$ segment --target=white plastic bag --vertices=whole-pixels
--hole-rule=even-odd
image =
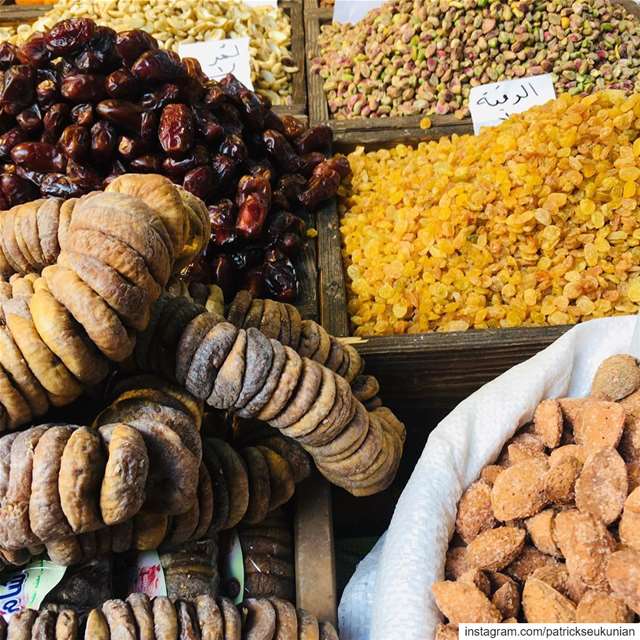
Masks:
[[[493,461],[519,425],[531,418],[537,404],[546,397],[581,396],[588,393],[594,373],[603,359],[617,353],[631,353],[639,357],[638,348],[632,344],[636,317],[627,316],[588,322],[573,328],[548,348],[489,383],[458,405],[432,432],[411,477],[398,502],[388,531],[358,568],[344,592],[339,609],[341,640],[431,640],[440,617],[431,596],[430,586],[443,576],[445,555],[454,526],[457,502],[467,486],[477,479],[482,468]]]

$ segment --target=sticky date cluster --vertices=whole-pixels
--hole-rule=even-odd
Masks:
[[[1,210],[43,195],[70,198],[104,187],[115,177],[126,172],[162,173],[207,202],[212,224],[212,237],[204,257],[189,268],[192,280],[217,283],[229,297],[239,288],[248,288],[254,294],[289,301],[296,297],[298,285],[292,260],[302,247],[305,215],[334,194],[350,167],[342,156],[328,157],[332,131],[325,125],[307,129],[297,119],[275,115],[267,99],[248,90],[230,74],[220,82],[208,80],[197,61],[160,49],[152,36],[138,29],[119,33],[85,18],[60,21],[47,33],[36,33],[20,47],[0,42],[0,206]]]

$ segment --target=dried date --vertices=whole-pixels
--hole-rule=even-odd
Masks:
[[[89,43],[96,29],[96,25],[92,20],[83,18],[78,18],[60,21],[49,31],[46,37],[46,47],[56,56],[62,56],[73,52]]]
[[[118,139],[118,154],[126,160],[132,160],[148,151],[148,146],[141,138],[137,137],[123,136]]]
[[[76,103],[95,102],[100,100],[107,95],[105,87],[105,77],[101,75],[97,74],[77,73],[79,74],[71,74],[64,77],[61,84],[61,92],[64,98]]]
[[[162,168],[162,158],[157,154],[145,154],[132,160],[129,165],[131,170],[139,171],[145,173],[160,173]]]
[[[123,99],[131,99],[137,97],[140,92],[140,87],[139,82],[128,69],[122,68],[114,71],[107,76],[105,84],[106,91],[112,98]]]
[[[100,117],[134,135],[140,135],[142,109],[136,104],[128,101],[111,99],[100,101],[96,107],[96,111]]]
[[[118,140],[116,129],[110,122],[100,121],[92,126],[91,131],[91,155],[95,163],[103,165],[110,163],[114,156],[116,151]]]
[[[187,172],[184,177],[183,182],[183,187],[193,194],[199,197],[204,201],[208,200],[214,188],[214,173],[210,166],[199,166]]]
[[[158,44],[154,37],[142,30],[136,29],[118,33],[115,45],[118,54],[127,66],[131,66],[146,51],[158,49]]]
[[[286,173],[301,173],[303,162],[300,157],[296,154],[293,148],[285,136],[277,131],[273,130],[267,130],[262,135],[266,150],[270,158],[280,170]]]
[[[16,116],[16,121],[19,127],[29,135],[37,135],[43,127],[42,115],[38,104],[34,104],[22,111]]]
[[[183,65],[166,51],[157,49],[147,51],[138,57],[131,67],[131,71],[136,78],[141,81],[148,84],[159,84],[186,79],[186,72]]]
[[[59,142],[59,146],[68,159],[78,162],[86,162],[89,158],[91,150],[91,137],[89,129],[80,125],[74,124],[66,127],[61,136]]]
[[[23,142],[14,146],[11,152],[11,157],[15,164],[31,170],[42,172],[64,172],[66,165],[66,160],[62,153],[54,146],[50,144],[39,142]]]
[[[169,155],[175,157],[182,157],[191,149],[194,143],[194,118],[191,110],[186,104],[169,104],[163,109],[161,114],[158,132],[158,136],[162,149]]]
[[[0,136],[0,158],[6,160],[10,159],[10,153],[14,146],[22,142],[27,140],[28,137],[25,131],[18,127],[14,127]]]
[[[299,154],[303,156],[312,152],[327,151],[333,141],[333,136],[331,128],[328,125],[322,124],[309,129],[304,130],[293,139],[294,146]]]
[[[17,175],[4,173],[0,177],[0,191],[7,202],[9,206],[14,206],[37,198],[38,192],[36,188],[32,183]]]
[[[36,87],[36,98],[39,105],[44,109],[46,109],[50,107],[60,99],[60,96],[56,82],[52,80],[46,79],[38,83]]]
[[[17,48],[12,44],[8,42],[2,42],[0,45],[0,69],[6,70],[10,67],[19,63],[19,60],[17,54]]]
[[[17,55],[20,62],[37,67],[45,65],[50,59],[51,54],[47,47],[47,39],[45,33],[35,32],[17,50]]]
[[[56,103],[49,108],[45,114],[43,120],[44,132],[42,137],[42,141],[51,144],[56,143],[64,128],[69,121],[70,111],[69,105],[65,103]]]
[[[35,74],[34,69],[30,66],[25,64],[13,66],[4,73],[2,89],[0,96],[0,103],[5,112],[15,115],[33,102],[35,95]]]
[[[94,113],[93,106],[89,103],[85,103],[74,106],[71,112],[71,120],[76,124],[86,127],[91,127],[94,122]]]
[[[78,197],[87,191],[67,176],[62,174],[49,173],[44,179],[40,188],[41,195],[47,197],[57,197],[67,199],[74,197]]]

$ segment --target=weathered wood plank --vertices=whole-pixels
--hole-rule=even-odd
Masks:
[[[305,64],[305,36],[303,16],[303,8],[300,1],[292,0],[284,0],[279,3],[280,8],[290,17],[292,31],[291,46],[292,58],[298,70],[292,75],[292,88],[291,105],[286,105],[292,109],[288,113],[293,115],[306,114],[307,108],[307,94]]]

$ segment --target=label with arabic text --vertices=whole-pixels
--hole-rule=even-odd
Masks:
[[[514,114],[523,112],[534,106],[543,104],[556,98],[551,74],[539,75],[481,85],[471,88],[469,99],[469,107],[473,123],[474,133],[477,135],[482,127],[496,126]]]
[[[180,44],[177,51],[180,57],[192,57],[199,61],[203,71],[210,79],[220,80],[229,73],[233,75],[248,88],[253,90],[251,77],[249,42],[249,37],[235,38]]]
[[[129,589],[129,593],[144,593],[151,598],[159,596],[166,596],[167,592],[164,574],[157,551],[146,551],[138,553],[136,560],[136,564],[133,571],[131,583]]]
[[[13,615],[26,608],[38,609],[46,596],[50,592],[60,583],[66,571],[66,567],[57,565],[47,560],[37,560],[20,570],[7,574],[0,582],[0,616],[7,620]]]
[[[385,0],[335,0],[332,21],[335,23],[342,23],[355,24],[364,18],[369,11],[376,9],[383,5]]]

